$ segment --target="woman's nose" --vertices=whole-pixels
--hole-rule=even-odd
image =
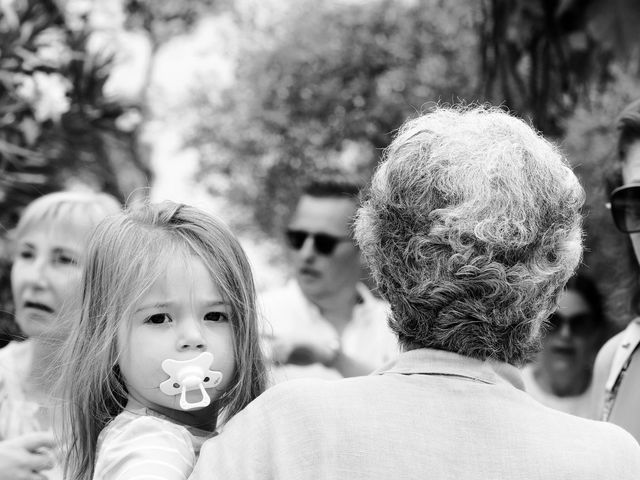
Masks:
[[[180,337],[178,341],[178,350],[188,350],[192,349],[197,350],[202,350],[206,349],[206,343],[202,329],[198,322],[193,320],[183,320],[180,330]]]
[[[563,321],[558,331],[558,335],[561,337],[566,338],[570,338],[572,335],[572,328],[570,322],[566,321]]]
[[[37,258],[28,263],[24,263],[17,267],[21,270],[21,276],[24,282],[29,285],[40,288],[45,286],[47,278],[47,269],[46,262],[42,259]]]

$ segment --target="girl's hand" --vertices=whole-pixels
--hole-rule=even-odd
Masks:
[[[53,434],[49,432],[40,432],[36,433],[28,434],[8,440],[0,441],[0,480],[43,480],[47,478],[39,472],[43,470],[47,470],[53,467],[53,462],[52,457],[49,453],[51,449],[55,447],[55,442]]]

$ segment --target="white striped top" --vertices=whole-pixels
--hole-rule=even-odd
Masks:
[[[194,467],[197,453],[194,449],[194,440],[198,447],[204,439],[195,437],[184,427],[166,419],[125,410],[112,420],[100,434],[97,446],[97,460],[93,480],[186,480]]]

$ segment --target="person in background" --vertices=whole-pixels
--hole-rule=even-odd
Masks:
[[[636,316],[624,330],[610,339],[602,348],[598,354],[594,369],[594,377],[592,417],[622,426],[640,442],[640,315]],[[618,137],[616,158],[610,164],[609,183],[612,189],[609,204],[615,224],[621,232],[628,234],[636,257],[635,261],[640,263],[640,98],[627,106],[620,115],[617,122]],[[638,282],[636,278],[633,296],[633,308],[636,315],[640,307],[639,300]]]
[[[284,287],[266,292],[260,299],[266,321],[263,329],[267,354],[273,365],[271,369],[274,383],[299,377],[315,377],[333,379],[368,374],[397,355],[397,342],[387,323],[388,304],[374,296],[360,280],[363,275],[360,253],[352,238],[352,223],[358,204],[359,184],[346,176],[338,174],[326,174],[310,181],[304,188],[285,233],[294,276]]]
[[[120,210],[120,204],[115,198],[103,193],[63,191],[45,195],[35,200],[26,207],[12,235],[14,258],[11,273],[11,284],[15,307],[15,319],[27,340],[11,342],[0,351],[0,440],[13,439],[32,432],[48,432],[52,430],[52,414],[55,401],[51,393],[55,379],[50,373],[49,367],[61,344],[68,334],[68,326],[79,315],[80,305],[82,264],[89,234],[101,219]],[[63,478],[58,464],[45,475],[53,479]]]
[[[581,211],[585,192],[559,151],[522,121],[498,109],[486,107],[443,107],[409,121],[401,128],[374,175],[370,190],[357,215],[355,235],[380,291],[391,305],[390,323],[398,337],[402,350],[395,362],[371,375],[332,381],[300,379],[274,385],[233,418],[217,436],[205,442],[190,480],[337,478],[363,479],[528,479],[637,480],[640,476],[640,447],[629,434],[617,426],[576,417],[543,406],[526,393],[519,369],[538,348],[544,321],[554,312],[559,295],[582,257]]]
[[[602,303],[602,299],[597,287],[591,278],[581,272],[570,279],[558,300],[558,309],[550,316],[542,341],[543,348],[537,356],[536,361],[529,364],[522,370],[526,391],[543,404],[562,411],[583,417],[590,417],[592,376],[595,357],[604,339],[606,325]]]

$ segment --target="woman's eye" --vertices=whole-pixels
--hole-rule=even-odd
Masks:
[[[167,314],[163,313],[157,313],[159,314],[154,314],[147,318],[145,322],[145,323],[156,324],[160,324],[167,323],[171,321],[171,319]]]
[[[73,265],[77,264],[77,260],[74,258],[70,256],[63,255],[59,255],[56,259],[57,262],[64,265]]]
[[[217,322],[228,321],[228,319],[227,315],[223,312],[209,312],[204,315],[204,320]]]
[[[24,259],[30,259],[34,256],[32,251],[28,250],[23,250],[25,251],[21,251],[18,253],[18,257]]]

